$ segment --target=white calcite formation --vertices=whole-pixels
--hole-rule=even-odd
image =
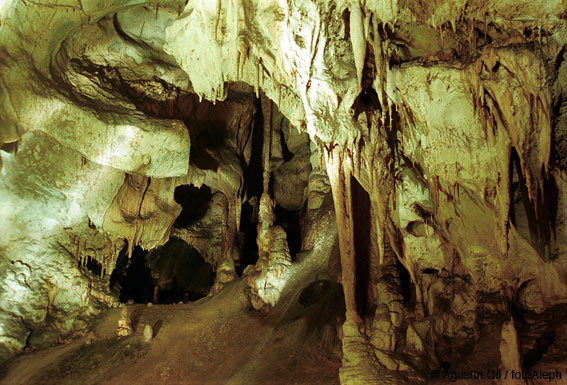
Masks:
[[[263,194],[260,200],[259,209],[258,238],[259,258],[254,268],[248,275],[247,279],[250,289],[250,296],[252,307],[257,310],[266,311],[270,310],[276,305],[287,282],[287,279],[290,273],[291,259],[290,253],[286,239],[286,234],[282,227],[274,225],[275,216],[274,213],[274,202],[267,194]]]
[[[253,308],[268,310],[276,305],[293,267],[288,234],[275,222],[274,203],[288,210],[302,210],[304,235],[318,210],[333,210],[323,202],[330,190],[333,196],[346,316],[343,328],[343,362],[340,377],[343,384],[370,384],[394,381],[382,369],[409,371],[400,354],[422,364],[446,355],[457,356],[478,337],[478,309],[488,294],[501,297],[499,308],[509,318],[509,304],[538,314],[567,301],[567,1],[466,0],[412,1],[386,0],[249,0],[140,1],[118,0],[2,0],[0,10],[0,360],[31,346],[46,345],[56,329],[60,342],[85,332],[89,318],[118,302],[108,283],[120,253],[131,254],[135,245],[150,250],[166,243],[173,233],[193,244],[218,271],[215,293],[236,277],[242,204],[262,197],[256,217],[259,259],[247,276]],[[181,210],[173,195],[180,185],[209,186],[214,197],[205,216],[184,229],[173,229]],[[517,349],[506,323],[502,329],[504,356],[515,357]],[[411,294],[404,294],[397,270],[405,272]],[[302,240],[303,252],[317,240]],[[99,266],[97,275],[85,266]]]
[[[132,322],[129,316],[127,307],[123,304],[121,310],[121,315],[118,321],[117,331],[116,332],[118,337],[124,337],[132,335],[134,332],[132,325]]]

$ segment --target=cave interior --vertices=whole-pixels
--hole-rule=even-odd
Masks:
[[[0,0],[0,383],[12,385],[79,384],[343,384],[542,384],[567,378],[567,0],[364,0],[161,0]]]

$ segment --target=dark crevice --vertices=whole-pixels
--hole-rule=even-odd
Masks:
[[[254,265],[258,260],[257,231],[257,208],[252,206],[246,201],[242,206],[240,226],[240,231],[242,235],[242,251],[240,260],[235,262],[235,270],[238,276],[242,276],[243,270],[249,265]]]
[[[554,343],[556,335],[555,329],[544,333],[536,339],[534,347],[527,352],[523,356],[523,362],[522,362],[524,369],[529,370],[537,363],[539,362],[548,350],[550,346]]]
[[[11,154],[16,154],[18,150],[18,141],[13,141],[15,142],[9,142],[2,144],[1,149],[0,147],[1,150]]]
[[[205,185],[199,188],[189,185],[181,185],[175,188],[174,197],[175,201],[182,206],[182,210],[174,225],[176,227],[181,228],[190,226],[205,216],[212,197],[212,193],[209,187]]]
[[[246,192],[246,196],[250,198],[256,196],[258,200],[263,191],[263,160],[262,156],[263,138],[263,118],[261,104],[259,98],[256,101],[256,114],[253,123],[252,141],[251,146],[252,150],[248,166],[244,170],[244,176]]]
[[[301,247],[301,237],[300,210],[288,210],[276,203],[275,211],[276,219],[275,224],[283,227],[287,235],[287,241],[292,260],[294,260]]]
[[[283,129],[285,118],[281,118],[281,123],[280,133],[281,131],[280,138],[280,143],[282,151],[282,154],[284,162],[288,162],[294,157],[293,153],[289,151],[287,144],[285,140],[285,136],[283,130]]]
[[[354,239],[356,263],[356,286],[355,290],[356,294],[357,309],[359,314],[363,319],[366,315],[370,305],[369,300],[370,264],[370,259],[371,225],[370,206],[371,208],[370,198],[368,194],[355,178],[351,176],[354,230]]]
[[[558,73],[560,68],[564,61],[566,60],[567,56],[567,47],[565,46],[563,46],[559,52],[556,57],[555,66],[555,71],[557,75]]]
[[[396,266],[398,270],[400,281],[400,287],[404,305],[410,308],[415,305],[415,287],[411,280],[411,277],[408,270],[404,266],[397,258],[396,260]]]
[[[195,148],[190,154],[190,164],[193,165],[202,170],[210,170],[214,171],[218,170],[220,165],[218,161],[211,155],[202,147],[200,148]]]
[[[350,12],[348,8],[346,8],[341,15],[344,27],[344,35],[343,39],[346,41],[350,41]]]
[[[370,123],[372,114],[376,111],[381,111],[381,107],[377,92],[376,92],[372,86],[376,73],[376,68],[375,57],[372,45],[367,43],[365,60],[361,82],[361,91],[351,106],[351,113],[356,121],[360,113],[366,113],[368,117]]]
[[[102,270],[102,266],[96,259],[88,257],[85,265],[87,270],[89,271],[95,276],[99,277],[101,274]]]
[[[427,236],[426,225],[421,221],[410,221],[406,227],[407,232],[415,237],[425,237]]]
[[[117,34],[125,41],[136,46],[140,46],[142,48],[147,51],[151,51],[151,47],[142,41],[137,41],[135,40],[126,33],[124,31],[118,19],[118,15],[119,14],[115,13],[112,20],[113,22],[113,26]]]
[[[373,112],[381,109],[378,96],[376,92],[371,86],[362,90],[355,100],[352,107],[351,106],[351,111],[355,120],[357,119],[359,114],[365,112]]]
[[[239,230],[241,234],[241,257],[239,261],[235,261],[235,270],[238,276],[241,276],[246,266],[255,264],[258,259],[257,232],[258,216],[258,205],[263,189],[263,160],[262,156],[263,140],[263,117],[260,99],[255,99],[256,112],[252,124],[252,131],[248,140],[251,140],[251,149],[250,158],[248,164],[241,163],[243,169],[244,179],[244,195],[249,199],[241,207],[241,217]]]
[[[110,284],[113,289],[117,287],[120,289],[120,301],[123,303],[133,299],[136,303],[142,303],[153,302],[153,283],[149,269],[145,265],[145,259],[148,253],[137,245],[133,250],[131,259],[128,259],[128,252],[121,252],[117,261],[116,267],[110,278]]]

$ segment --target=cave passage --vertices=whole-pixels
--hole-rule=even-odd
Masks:
[[[129,260],[126,252],[121,252],[117,262],[116,267],[110,278],[110,283],[112,290],[120,290],[120,295],[119,297],[121,304],[131,300],[137,303],[143,303],[152,302],[153,294],[153,283],[149,269],[145,265],[145,260],[148,252],[137,246],[133,250],[131,258]]]
[[[136,303],[172,303],[194,301],[207,295],[214,280],[214,270],[195,249],[182,240],[172,237],[166,244],[150,252],[145,251],[139,247],[135,247],[131,260],[129,262],[126,255],[121,255],[116,268],[117,275],[110,281],[120,286],[120,301],[125,302],[132,300]]]

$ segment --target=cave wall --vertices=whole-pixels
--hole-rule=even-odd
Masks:
[[[26,348],[32,331],[57,325],[65,339],[83,330],[82,320],[117,301],[107,286],[120,249],[139,245],[149,250],[164,244],[172,233],[191,242],[214,267],[232,269],[226,260],[235,255],[223,242],[222,231],[237,232],[242,204],[260,193],[247,184],[261,166],[253,150],[261,144],[252,135],[261,109],[256,98],[270,99],[272,193],[281,206],[295,210],[303,209],[306,227],[331,187],[335,201],[347,314],[343,343],[344,362],[340,380],[372,383],[377,375],[364,347],[369,339],[381,364],[400,370],[400,362],[387,353],[396,350],[395,332],[415,342],[427,327],[461,345],[478,336],[474,313],[483,296],[495,293],[527,310],[539,312],[567,301],[566,187],[567,83],[565,1],[365,1],[213,1],[73,2],[3,2],[0,6],[0,106],[2,238],[1,358]],[[177,185],[208,186],[217,193],[204,220],[191,228],[173,229],[181,208],[173,198]],[[369,244],[361,246],[354,229],[368,222]],[[407,343],[403,352],[415,358],[427,355],[426,348]],[[102,266],[102,277],[96,277],[81,265],[91,258]],[[411,295],[401,293],[398,270],[407,273]],[[448,301],[452,304],[439,322],[429,319]],[[353,200],[367,199],[365,221]],[[355,303],[365,289],[365,304]],[[313,242],[303,239],[304,251]],[[47,331],[37,338],[50,339]]]

